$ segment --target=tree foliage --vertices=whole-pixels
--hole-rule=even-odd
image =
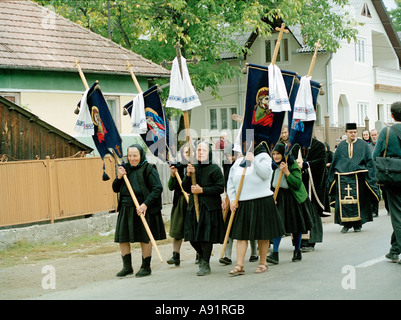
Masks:
[[[389,11],[389,14],[392,20],[394,27],[396,31],[401,32],[401,3],[400,1],[396,1],[396,8]]]
[[[176,54],[174,46],[177,41],[182,45],[182,55],[189,59],[195,56],[202,61],[195,66],[189,65],[190,72],[195,90],[200,91],[210,88],[213,95],[218,98],[218,87],[225,79],[231,79],[240,73],[239,67],[220,60],[221,53],[229,51],[239,55],[249,52],[249,48],[236,42],[236,36],[253,31],[260,36],[269,37],[272,31],[271,23],[283,20],[289,26],[300,25],[305,42],[312,46],[320,37],[324,50],[335,52],[339,47],[340,41],[344,39],[350,41],[356,33],[350,18],[343,14],[341,9],[347,4],[347,0],[269,0],[251,1],[229,0],[99,0],[35,0],[41,5],[52,6],[57,13],[105,37],[109,37],[109,30],[112,40],[158,64],[164,60],[172,61]]]

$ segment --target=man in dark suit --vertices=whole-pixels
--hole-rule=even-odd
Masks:
[[[386,188],[388,205],[393,228],[393,232],[391,238],[391,245],[390,252],[385,256],[390,260],[401,264],[401,260],[398,260],[398,257],[401,252],[401,192],[400,188]],[[395,122],[391,127],[389,131],[388,144],[386,157],[396,157],[401,158],[401,101],[395,102],[391,105],[391,115]],[[382,155],[386,147],[386,143],[385,143],[387,131],[387,127],[381,130],[373,154],[373,160]]]

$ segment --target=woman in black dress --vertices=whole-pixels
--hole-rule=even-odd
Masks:
[[[183,187],[190,195],[185,223],[184,234],[185,241],[189,241],[199,255],[199,270],[196,275],[202,276],[211,273],[209,261],[214,243],[220,243],[224,242],[225,230],[222,214],[221,199],[220,195],[224,192],[224,178],[221,170],[218,165],[212,163],[212,150],[209,144],[205,142],[200,142],[196,148],[195,158],[198,163],[193,165],[188,164],[186,174],[183,181]],[[199,206],[199,221],[196,217],[194,201],[194,194],[198,194]],[[191,173],[196,173],[196,185],[192,185],[191,178]]]
[[[189,161],[190,153],[190,149],[188,145],[184,145],[180,150],[181,156],[181,162],[174,164],[170,164],[171,175],[168,182],[168,186],[169,190],[174,191],[173,202],[170,221],[170,230],[169,234],[173,239],[173,253],[171,258],[166,262],[169,264],[173,264],[176,266],[180,266],[180,251],[184,234],[184,224],[187,208],[187,201],[180,184],[176,176],[177,172],[182,182],[184,176],[184,172]]]
[[[112,184],[113,192],[120,193],[117,212],[119,212],[117,220],[115,236],[115,242],[119,243],[123,262],[123,269],[116,275],[122,277],[133,273],[131,258],[131,247],[129,243],[140,242],[142,254],[142,264],[140,269],[136,274],[137,277],[147,276],[151,274],[151,263],[152,245],[139,215],[144,215],[155,240],[167,239],[161,213],[162,204],[161,200],[162,186],[158,173],[155,166],[147,162],[145,153],[142,147],[137,144],[128,147],[127,154],[129,163],[124,166],[119,166],[117,173],[117,177]],[[122,177],[126,174],[140,206],[136,208],[132,198],[126,185]]]

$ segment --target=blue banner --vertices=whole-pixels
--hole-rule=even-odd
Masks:
[[[249,147],[251,137],[253,132],[253,137],[254,147],[265,140],[271,151],[280,138],[285,112],[272,112],[269,108],[269,94],[268,71],[268,66],[262,66],[249,64],[244,118],[242,130],[242,151],[244,155]],[[296,73],[282,70],[282,74],[289,98],[293,89],[296,76]]]
[[[298,144],[300,146],[302,157],[304,158],[311,143],[315,121],[304,121],[297,119],[293,119],[294,106],[298,91],[299,87],[299,81],[297,81],[293,88],[289,97],[292,111],[288,112],[288,121],[289,137],[289,141],[286,147],[285,155],[289,154],[294,146]],[[310,80],[312,95],[313,105],[316,112],[317,100],[320,89],[320,83]],[[301,77],[297,76],[300,81]]]
[[[108,106],[106,101],[97,82],[95,82],[88,91],[87,102],[94,127],[94,134],[92,137],[99,153],[102,158],[109,153],[109,148],[113,149],[120,158],[123,156],[122,151],[122,140],[116,127]]]
[[[174,141],[173,135],[170,130],[169,123],[164,111],[158,91],[158,86],[154,86],[143,93],[145,113],[147,125],[147,132],[141,136],[151,152],[157,157],[163,161],[171,160],[176,158],[176,147]],[[125,105],[131,117],[132,111],[132,101]]]

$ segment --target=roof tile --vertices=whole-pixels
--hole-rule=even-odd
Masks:
[[[31,1],[25,0],[16,1],[0,1],[0,68],[36,68],[52,70],[53,69],[71,71],[75,71],[74,63],[76,58],[80,60],[82,69],[87,72],[98,72],[128,74],[126,64],[127,60],[133,65],[136,75],[168,76],[170,72],[166,69],[135,53],[58,15],[49,12],[44,8]]]

